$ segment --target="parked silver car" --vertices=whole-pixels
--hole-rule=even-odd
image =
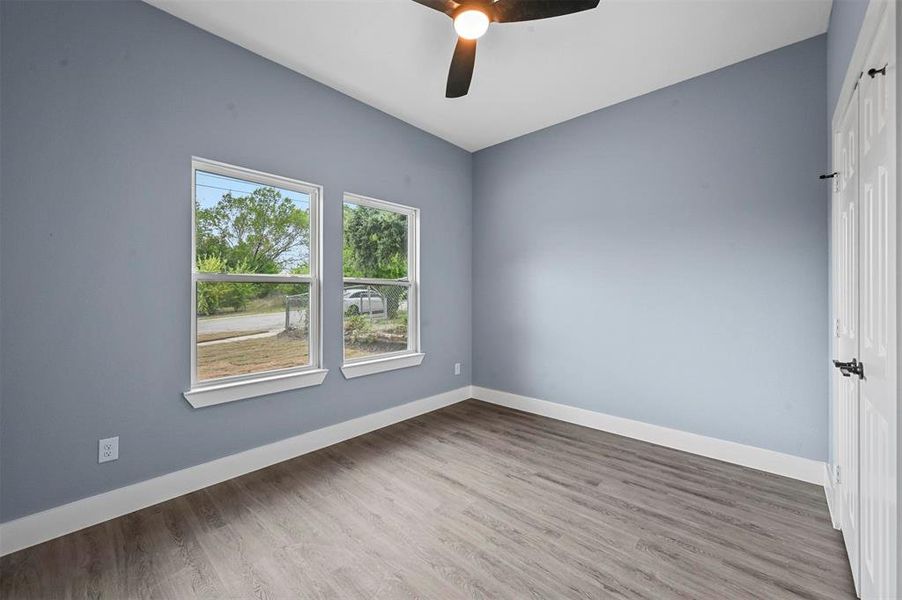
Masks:
[[[376,289],[369,287],[355,287],[345,289],[343,299],[344,313],[348,315],[365,314],[385,316],[386,306],[385,298]]]

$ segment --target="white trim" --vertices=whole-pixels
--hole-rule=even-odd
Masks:
[[[390,280],[386,279],[370,278],[348,277],[344,277],[344,284],[361,285],[380,285],[404,287],[409,287],[411,283],[408,279]]]
[[[190,304],[191,315],[190,330],[190,388],[183,395],[194,407],[211,405],[270,393],[321,384],[326,372],[321,369],[323,352],[322,339],[322,287],[321,283],[323,230],[322,218],[323,186],[251,169],[193,156],[191,160],[190,197],[191,201]],[[198,273],[196,266],[196,180],[198,171],[241,180],[261,185],[287,189],[307,195],[309,199],[308,210],[310,230],[309,249],[309,275]],[[284,283],[307,283],[309,296],[308,316],[308,364],[269,372],[259,372],[199,381],[197,373],[197,342],[196,288],[199,281],[230,281]],[[231,393],[210,395],[210,390],[231,390]],[[201,402],[203,395],[213,401]],[[281,381],[283,386],[274,385],[274,381]],[[294,385],[284,386],[290,380]],[[193,398],[202,403],[196,404]]]
[[[834,483],[830,464],[825,462],[824,489],[828,510],[833,528],[837,530],[841,530],[841,525],[839,519],[839,511],[834,508],[836,500],[836,487]]]
[[[385,280],[374,278],[343,277],[341,306],[343,307],[345,285],[361,282],[374,285],[401,285],[407,287],[408,335],[407,356],[415,356],[422,353],[420,328],[420,208],[395,203],[345,191],[343,195],[343,204],[348,203],[398,213],[407,217],[407,247],[408,268],[406,280]],[[344,362],[342,369],[346,379],[393,369],[420,365],[421,357],[419,362],[386,368],[382,368],[367,372],[366,368],[356,368],[361,365],[373,362],[369,358],[355,359],[344,359],[344,339],[342,335],[342,354]],[[342,215],[342,232],[344,232],[344,209]]]
[[[199,387],[184,392],[184,397],[194,408],[198,408],[295,389],[320,385],[328,373],[328,369],[313,369],[306,371],[283,373],[266,377],[257,377],[251,380],[244,380]]]
[[[308,275],[289,275],[267,274],[250,274],[207,272],[198,272],[194,274],[198,281],[227,282],[271,283],[312,283],[312,278]]]
[[[799,480],[824,486],[824,462],[796,456],[633,420],[575,407],[477,386],[473,386],[472,391],[474,398],[495,404],[635,439]]]
[[[43,542],[138,510],[266,467],[468,399],[470,395],[470,385],[329,426],[279,441],[76,501],[11,521],[0,524],[0,556],[8,554]]]
[[[343,195],[343,202],[345,202],[377,209],[403,214],[409,217],[413,216],[419,209],[415,207],[392,202],[346,191]]]
[[[420,365],[425,357],[425,353],[407,353],[402,355],[392,356],[384,356],[370,360],[359,361],[344,364],[341,368],[343,375],[348,379],[399,369],[411,367]]]

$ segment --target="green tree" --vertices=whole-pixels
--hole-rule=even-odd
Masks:
[[[218,313],[224,308],[230,308],[236,311],[244,309],[251,298],[257,293],[255,284],[235,282],[213,282],[205,281],[198,283],[196,293],[197,313],[201,315],[212,315]],[[203,271],[210,272],[247,272],[246,264],[242,263],[234,267],[229,267],[221,257],[210,255],[201,258],[198,262],[198,268]]]
[[[240,264],[245,268],[244,272],[275,273],[285,270],[306,272],[309,242],[309,213],[300,208],[289,198],[284,197],[273,187],[260,187],[249,195],[239,196],[227,192],[213,207],[203,208],[197,202],[195,207],[197,256],[199,263],[202,258],[213,256],[221,258],[228,269],[234,271]]]
[[[400,279],[408,276],[407,255],[407,217],[394,212],[367,207],[345,204],[343,213],[344,221],[343,267],[345,276],[387,279]],[[380,292],[384,297],[387,316],[392,319],[396,317],[402,297],[393,290],[388,294],[384,289]]]
[[[360,206],[350,206],[346,204],[344,208],[344,242],[343,255],[345,276],[390,279],[399,279],[407,276],[407,224],[405,216],[397,213]]]

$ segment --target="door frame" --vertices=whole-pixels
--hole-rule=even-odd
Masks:
[[[844,79],[830,125],[830,139],[833,146],[830,158],[831,164],[835,164],[835,142],[842,118],[860,78],[868,68],[867,57],[882,21],[887,18],[891,45],[895,47],[896,69],[900,63],[900,47],[898,35],[902,25],[902,13],[894,0],[870,0]],[[833,527],[839,528],[838,516],[844,508],[840,505],[842,496],[837,491],[836,468],[834,452],[839,424],[836,395],[831,371],[829,378],[831,417],[830,430],[831,436],[825,489]],[[829,343],[830,359],[834,356],[835,333],[835,302],[836,294],[834,276],[836,267],[835,228],[835,213],[837,197],[835,187],[831,186],[830,268],[830,297],[831,305],[829,329]],[[895,166],[897,183],[895,193],[896,207],[902,207],[902,185],[898,176],[902,169],[902,115],[899,110],[901,79],[897,71]],[[896,393],[897,469],[902,470],[902,377],[898,377]],[[902,557],[902,473],[897,473],[897,515],[895,532],[897,557]],[[897,340],[902,337],[902,278],[897,276],[897,287],[895,312],[897,316]],[[902,210],[897,208],[895,226],[897,234],[902,231]],[[902,265],[902,243],[896,243],[897,265]],[[897,596],[902,598],[902,577],[897,577]],[[902,361],[902,356],[897,352],[897,360]],[[902,373],[902,363],[896,367]]]
[[[859,356],[860,330],[860,266],[848,264],[849,258],[860,258],[860,200],[859,196],[860,160],[858,150],[860,146],[860,121],[858,88],[854,88],[848,102],[837,109],[838,116],[836,130],[833,134],[833,185],[831,215],[831,282],[832,312],[831,359],[848,361]],[[860,560],[859,549],[860,501],[853,509],[849,502],[850,492],[854,490],[856,500],[860,489],[860,441],[859,429],[860,383],[857,377],[842,377],[837,369],[830,368],[830,387],[833,401],[832,412],[833,467],[826,481],[836,483],[828,489],[833,497],[830,510],[834,528],[842,531],[856,591],[859,587]],[[843,339],[854,343],[855,348],[843,347]],[[848,193],[854,194],[847,211]],[[853,296],[844,298],[843,293]]]

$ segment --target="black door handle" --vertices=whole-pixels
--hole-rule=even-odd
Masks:
[[[835,367],[839,368],[843,376],[849,377],[853,374],[857,375],[860,379],[864,379],[864,372],[863,363],[858,362],[856,358],[854,358],[849,362],[844,362],[836,360],[832,361]]]

